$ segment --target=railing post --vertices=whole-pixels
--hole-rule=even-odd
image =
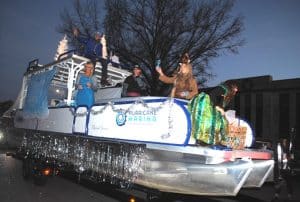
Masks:
[[[66,103],[67,101],[67,105],[71,105],[72,101],[72,96],[73,92],[75,89],[75,84],[78,73],[84,68],[84,65],[86,61],[83,61],[78,64],[77,65],[72,57],[71,59],[71,64],[67,66],[69,66],[68,71],[68,79],[67,83],[68,93]]]

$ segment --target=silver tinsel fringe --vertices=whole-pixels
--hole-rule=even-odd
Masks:
[[[48,135],[42,135],[37,133],[35,134],[28,134],[24,135],[20,149],[32,158],[55,165],[61,169],[71,166],[80,174],[85,174],[89,176],[91,180],[99,182],[107,182],[119,185],[123,187],[131,185],[138,176],[138,171],[140,167],[141,163],[144,158],[144,145],[126,143],[105,141],[100,141],[80,136]]]

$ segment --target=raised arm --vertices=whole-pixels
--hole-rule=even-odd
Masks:
[[[81,43],[86,44],[88,39],[84,37],[80,36],[80,32],[78,28],[74,28],[73,30],[73,34],[76,39]]]
[[[165,83],[170,84],[174,83],[176,78],[175,76],[171,77],[166,76],[162,71],[161,67],[157,67],[156,70],[159,74],[159,80],[160,80]]]

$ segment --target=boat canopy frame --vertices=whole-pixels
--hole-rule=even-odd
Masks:
[[[18,108],[23,108],[25,98],[27,94],[28,80],[31,76],[37,74],[54,69],[55,67],[56,71],[51,83],[53,85],[61,86],[67,88],[67,95],[65,101],[66,104],[70,106],[73,102],[72,98],[74,94],[76,81],[78,75],[84,68],[85,63],[91,60],[84,57],[74,54],[71,55],[63,58],[53,62],[46,65],[40,65],[40,64],[33,68],[28,69],[24,76],[21,90],[19,98],[20,98],[19,104]],[[131,74],[129,71],[115,66],[114,67],[115,63],[108,63],[107,70],[108,78],[110,85],[108,86],[102,86],[100,85],[102,70],[102,66],[100,62],[96,62],[94,74],[96,75],[97,81],[97,88],[103,88],[112,87],[124,82],[125,78]]]

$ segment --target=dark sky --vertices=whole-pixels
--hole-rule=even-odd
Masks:
[[[233,10],[232,14],[242,14],[245,18],[244,22],[245,28],[243,35],[247,42],[244,46],[240,48],[239,54],[235,55],[230,54],[221,56],[211,62],[212,70],[216,77],[208,83],[208,86],[216,85],[222,81],[229,79],[266,75],[272,75],[274,80],[300,77],[300,0],[238,0]],[[0,17],[0,101],[11,99],[16,97],[21,86],[22,76],[26,69],[29,61],[39,57],[40,64],[46,64],[52,62],[57,49],[58,42],[64,37],[55,30],[60,22],[59,14],[65,7],[71,9],[72,0],[1,0]]]

